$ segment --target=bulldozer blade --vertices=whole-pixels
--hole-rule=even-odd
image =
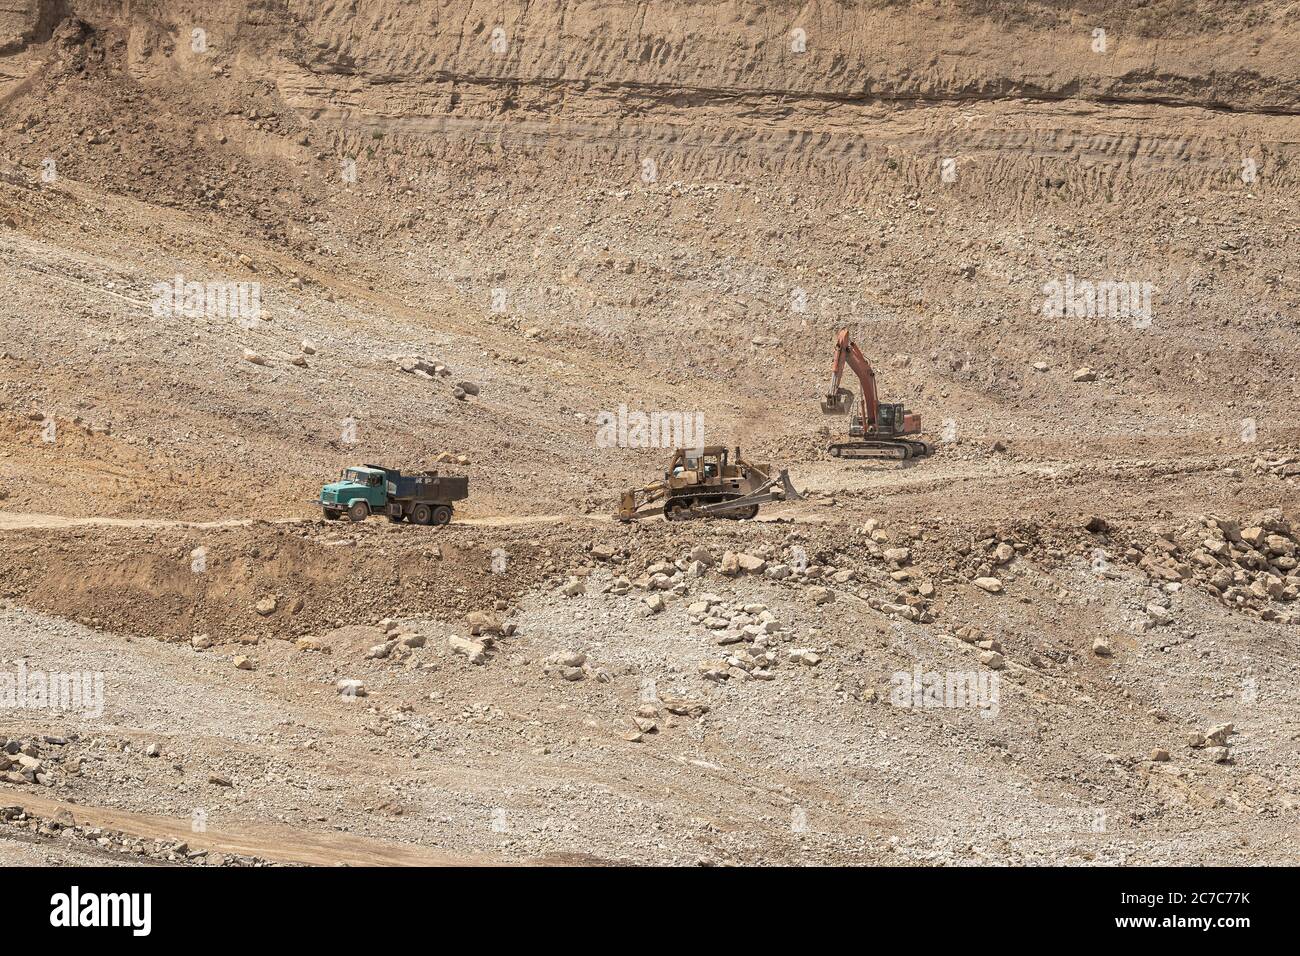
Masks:
[[[841,388],[835,392],[823,395],[821,399],[821,408],[824,414],[840,415],[848,413],[852,406],[854,394],[849,389]]]
[[[773,496],[775,499],[778,493],[782,497],[778,500],[804,500],[794,487],[788,474],[788,470],[782,469],[777,479],[781,487],[779,492],[774,490]]]
[[[765,492],[756,492],[745,496],[705,505],[697,506],[692,512],[701,515],[712,515],[725,514],[732,511],[743,510],[753,505],[760,505],[772,500],[769,494]]]
[[[760,505],[772,502],[790,500],[802,500],[789,478],[788,471],[783,469],[777,477],[769,480],[759,488],[745,496],[698,507],[696,513],[707,515],[724,514],[731,511],[742,510],[754,505]]]

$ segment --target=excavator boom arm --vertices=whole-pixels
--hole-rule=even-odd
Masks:
[[[840,398],[842,377],[846,365],[855,373],[861,386],[860,404],[863,421],[869,426],[875,424],[878,414],[878,396],[874,371],[859,347],[850,339],[848,329],[843,329],[837,335],[830,388],[822,403],[823,409],[828,412],[844,410]]]

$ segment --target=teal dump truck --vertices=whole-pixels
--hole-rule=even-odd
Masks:
[[[322,486],[318,501],[326,519],[335,520],[346,515],[351,521],[360,522],[372,514],[384,514],[391,522],[398,523],[405,519],[420,525],[443,525],[449,522],[453,514],[453,502],[468,498],[468,476],[439,475],[437,470],[405,475],[398,470],[371,464],[345,468],[338,480]]]

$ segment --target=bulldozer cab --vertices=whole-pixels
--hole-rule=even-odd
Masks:
[[[698,484],[718,479],[727,474],[729,455],[727,448],[720,446],[709,446],[699,449],[677,449],[666,476],[669,481],[677,485]]]

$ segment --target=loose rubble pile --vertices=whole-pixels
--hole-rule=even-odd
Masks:
[[[389,618],[379,621],[379,627],[384,631],[385,637],[382,642],[371,646],[365,653],[365,658],[369,660],[403,660],[409,656],[412,650],[424,647],[427,641],[426,636],[418,631],[403,627],[394,619]]]
[[[590,677],[601,683],[608,683],[611,679],[609,672],[604,668],[591,663],[585,653],[580,651],[562,651],[548,656],[543,662],[542,672],[547,675],[558,675],[566,681],[579,681]]]
[[[24,740],[0,738],[0,779],[11,784],[39,784],[45,786],[54,786],[64,774],[80,772],[79,760],[70,766],[65,766],[62,750],[70,741],[66,738],[51,736]]]
[[[441,361],[425,358],[415,355],[396,355],[391,358],[401,371],[429,381],[436,381],[440,378],[451,377],[451,370]],[[462,381],[453,386],[451,393],[454,399],[465,402],[470,396],[479,396],[480,388],[476,382]]]
[[[1269,622],[1300,623],[1300,612],[1279,607],[1300,598],[1300,577],[1297,573],[1297,541],[1300,531],[1279,514],[1271,514],[1245,525],[1230,519],[1210,517],[1180,530],[1159,534],[1146,549],[1129,548],[1123,556],[1156,580],[1178,584],[1193,583],[1216,595],[1223,604]],[[1167,609],[1148,607],[1153,625],[1168,623]]]
[[[1225,723],[1213,726],[1203,733],[1199,732],[1193,735],[1189,741],[1189,746],[1195,749],[1203,749],[1208,757],[1216,763],[1228,763],[1231,759],[1228,738],[1235,733],[1233,724]]]
[[[1293,449],[1287,453],[1267,457],[1261,456],[1254,458],[1251,467],[1255,474],[1267,474],[1292,481],[1300,479],[1300,453]]]

